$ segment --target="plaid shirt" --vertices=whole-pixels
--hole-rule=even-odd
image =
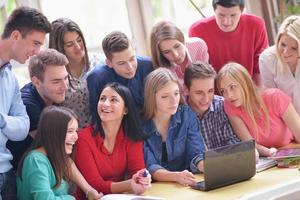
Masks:
[[[240,141],[240,140],[233,131],[227,116],[224,110],[224,101],[223,97],[215,95],[214,95],[212,103],[209,109],[204,115],[201,119],[199,115],[198,118],[200,122],[201,132],[204,140],[207,147],[207,149],[212,149],[227,145],[236,143]]]

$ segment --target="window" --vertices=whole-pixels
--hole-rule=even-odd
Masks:
[[[4,26],[4,25],[8,15],[11,13],[14,8],[16,8],[16,1],[14,0],[9,0],[5,1],[0,1],[0,31],[2,34]]]
[[[126,0],[115,0],[111,1],[95,0],[79,0],[75,1],[71,0],[40,0],[41,10],[47,17],[51,22],[58,18],[63,17],[69,18],[77,23],[83,32],[89,51],[97,52],[101,51],[101,44],[102,40],[106,35],[112,31],[117,30],[124,32],[131,39],[131,33],[128,16],[126,4]]]
[[[152,8],[153,6],[154,18],[154,23],[155,23],[162,20],[168,20],[172,21],[187,35],[188,30],[191,25],[192,24],[202,18],[203,18],[199,12],[197,10],[192,4],[190,1],[184,0],[186,1],[178,0],[151,0]],[[211,0],[193,0],[194,4],[198,7],[205,16],[209,16],[213,15],[213,9],[211,4]]]

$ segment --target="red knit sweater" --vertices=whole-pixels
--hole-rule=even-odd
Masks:
[[[92,136],[93,127],[89,126],[81,131],[78,138],[75,159],[75,163],[89,184],[99,192],[106,194],[111,193],[111,186],[112,182],[124,181],[126,174],[130,177],[139,170],[145,168],[142,145],[142,142],[134,142],[132,141],[124,135],[123,128],[120,129],[117,135],[114,147],[113,152],[109,153],[103,144],[104,140],[100,135]],[[76,195],[78,199],[85,199],[85,194],[81,190],[77,188]]]
[[[224,32],[219,28],[217,24],[214,16],[203,19],[195,23],[190,27],[189,32],[189,37],[198,37],[203,39],[206,43],[208,47],[209,59],[210,64],[214,67],[216,71],[219,71],[223,65],[231,61],[236,62],[246,67],[251,76],[255,73],[259,73],[258,60],[260,54],[268,45],[268,40],[264,22],[262,19],[256,16],[248,14],[242,14],[238,25],[235,31],[231,32]]]

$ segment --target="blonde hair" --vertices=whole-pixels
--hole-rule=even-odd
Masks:
[[[276,55],[279,61],[277,65],[277,69],[281,72],[286,72],[287,66],[282,60],[278,50],[279,46],[279,41],[281,38],[281,36],[285,34],[293,39],[297,42],[298,46],[298,55],[300,58],[300,16],[296,15],[292,15],[292,16],[287,17],[282,23],[279,29],[276,40]]]
[[[145,84],[145,89],[144,94],[145,92],[145,97],[143,111],[144,118],[147,120],[151,119],[154,117],[156,108],[157,108],[156,101],[156,93],[170,82],[173,82],[179,85],[178,79],[177,78],[169,69],[165,68],[159,68],[153,71],[147,76]]]
[[[242,98],[243,106],[246,112],[249,116],[254,126],[256,133],[256,137],[259,141],[258,134],[258,127],[254,117],[264,117],[266,124],[265,130],[267,134],[269,131],[269,116],[268,111],[255,85],[252,80],[250,75],[245,67],[237,63],[229,63],[224,65],[221,69],[217,75],[216,80],[217,87],[220,92],[220,84],[223,78],[226,76],[233,80],[237,83],[241,90],[241,94]]]
[[[151,31],[150,41],[151,51],[152,61],[155,68],[162,67],[170,67],[171,65],[170,61],[166,58],[164,56],[161,52],[159,46],[159,45],[162,41],[170,39],[174,39],[179,41],[184,44],[185,43],[184,39],[184,35],[182,31],[173,23],[169,21],[161,21],[154,25]]]

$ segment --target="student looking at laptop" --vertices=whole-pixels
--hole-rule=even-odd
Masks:
[[[167,21],[161,21],[154,25],[151,31],[151,42],[150,44],[151,48],[151,52],[154,68],[165,67],[169,69],[177,76],[179,81],[180,93],[185,97],[187,92],[184,86],[184,72],[187,67],[193,62],[198,61],[203,61],[208,62],[209,57],[206,43],[202,39],[198,38],[189,38],[185,39],[183,33],[174,23]]]
[[[240,140],[233,131],[226,114],[224,110],[224,100],[222,96],[214,95],[215,87],[214,81],[215,81],[216,72],[210,64],[203,62],[199,61],[194,63],[193,63],[185,70],[184,79],[185,84],[188,90],[188,97],[187,102],[191,107],[193,111],[197,114],[200,124],[201,132],[207,148],[212,149],[239,142]]]
[[[183,185],[195,185],[196,181],[195,177],[189,170],[196,172],[203,171],[203,152],[205,148],[201,134],[199,125],[196,114],[187,106],[183,105],[179,105],[180,99],[179,85],[178,80],[172,72],[166,68],[158,68],[149,74],[146,80],[145,87],[145,94],[144,111],[144,119],[145,117],[144,129],[148,136],[148,138],[144,144],[144,156],[147,168],[150,172],[153,178],[158,181],[168,181],[177,182]]]
[[[233,128],[235,132],[242,141],[254,138],[256,141],[256,147],[261,156],[270,156],[276,152],[278,148],[288,144],[295,140],[299,142],[300,140],[300,119],[291,101],[291,98],[278,89],[268,89],[261,91],[257,91],[249,73],[242,65],[235,63],[228,63],[220,70],[217,76],[217,86],[220,93],[224,96],[225,100],[224,107]]]
[[[233,61],[241,64],[246,68],[253,79],[259,86],[260,82],[260,77],[258,63],[258,59],[261,52],[268,47],[268,39],[264,21],[263,19],[257,16],[246,13],[243,13],[245,6],[245,0],[211,0],[214,11],[214,16],[208,17],[197,21],[189,28],[189,36],[202,38],[207,44],[209,56],[209,61],[218,73],[222,66],[230,61]]]

